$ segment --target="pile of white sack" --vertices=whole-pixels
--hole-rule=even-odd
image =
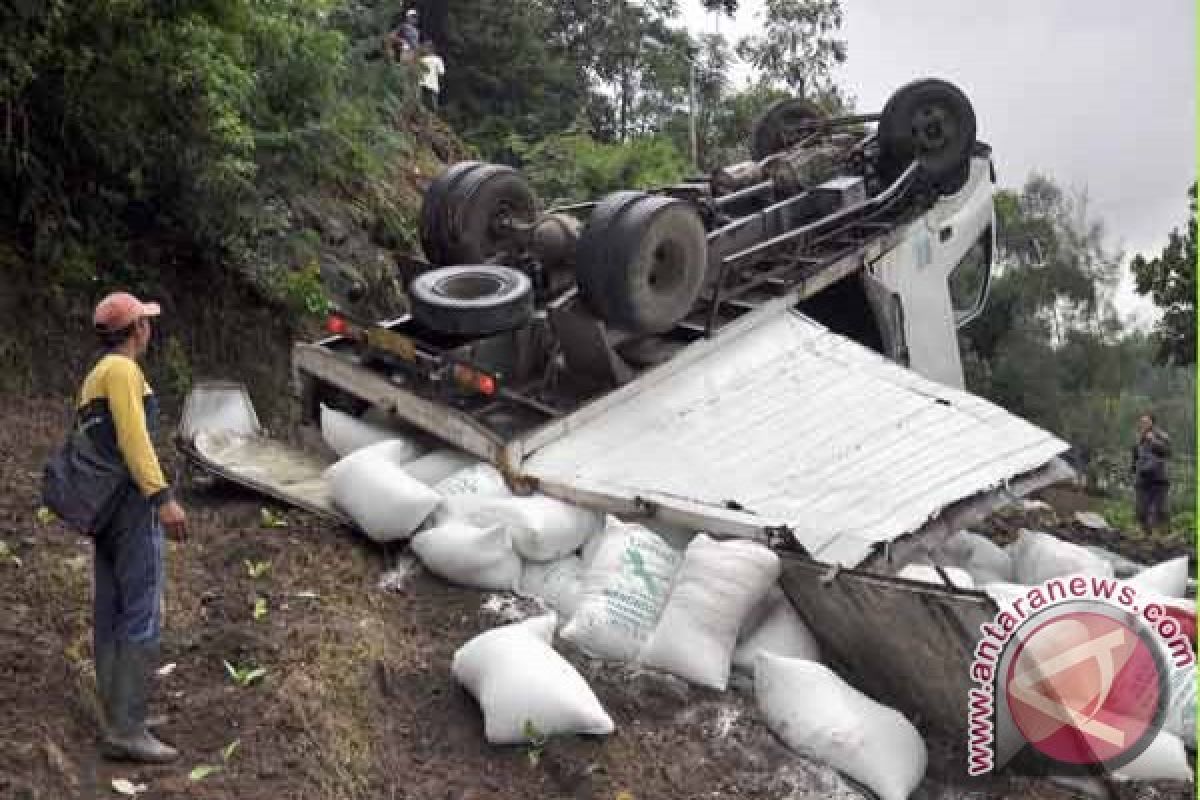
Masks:
[[[771,729],[794,750],[834,766],[887,800],[903,800],[921,783],[928,758],[921,735],[903,715],[866,697],[821,664],[816,641],[778,585],[782,564],[769,548],[744,540],[719,541],[706,535],[664,527],[655,530],[540,495],[515,497],[498,469],[459,452],[429,447],[418,435],[323,408],[322,429],[329,446],[342,457],[327,473],[334,500],[372,540],[405,541],[430,572],[453,584],[537,598],[549,613],[479,634],[459,648],[453,663],[454,676],[480,703],[489,743],[523,743],[533,734],[608,734],[615,726],[584,678],[553,648],[557,636],[593,658],[659,669],[698,685],[725,691],[735,670],[751,675],[757,704]],[[943,572],[955,587],[989,590],[1000,604],[1005,593],[1068,572],[1112,576],[1112,565],[1088,550],[1032,532],[1006,550],[975,534],[962,531],[947,546],[941,573],[931,565],[910,565],[900,577],[941,583]],[[1140,777],[1147,771],[1174,775],[1174,747],[1189,719],[1181,710],[1165,741],[1146,752],[1158,761],[1127,767]],[[1139,576],[1147,593],[1183,596],[1187,561],[1155,568]],[[1189,712],[1194,721],[1194,688]]]
[[[327,471],[335,503],[374,541],[405,541],[429,571],[454,584],[481,589],[507,591],[539,600],[549,613],[481,633],[458,649],[452,667],[455,677],[478,701],[484,716],[486,738],[497,745],[526,742],[531,734],[608,734],[615,726],[583,677],[553,647],[557,635],[593,658],[658,669],[723,692],[734,669],[751,675],[758,704],[771,728],[795,750],[835,766],[888,800],[906,798],[921,780],[926,766],[926,745],[904,716],[867,698],[822,665],[816,641],[778,585],[782,564],[769,548],[744,540],[723,541],[664,526],[656,531],[544,496],[515,497],[496,468],[453,450],[430,449],[419,437],[377,420],[363,420],[323,408],[322,427],[327,444],[342,458]]]
[[[1020,530],[1017,540],[1005,548],[980,535],[963,531],[950,538],[942,551],[943,570],[959,588],[978,588],[987,593],[1003,611],[1036,586],[1055,579],[1078,575],[1113,578],[1119,557],[1069,542],[1043,532]],[[1171,690],[1163,732],[1142,755],[1116,773],[1116,777],[1143,780],[1190,780],[1193,776],[1187,749],[1196,750],[1196,687],[1194,665],[1172,671]],[[1137,567],[1136,573],[1121,580],[1137,589],[1140,604],[1157,603],[1187,629],[1196,630],[1196,602],[1186,596],[1189,573],[1188,557],[1180,557],[1151,567]],[[932,565],[909,565],[897,576],[936,583],[945,583]],[[1164,647],[1165,663],[1173,663]],[[1135,565],[1121,563],[1124,568]]]

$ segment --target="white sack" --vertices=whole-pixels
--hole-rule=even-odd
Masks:
[[[1172,669],[1170,681],[1171,690],[1166,717],[1164,721],[1164,729],[1180,737],[1185,744],[1193,750],[1196,746],[1196,701],[1197,697],[1196,680],[1196,667],[1193,663],[1190,667]]]
[[[584,541],[580,550],[582,565],[585,570],[593,563],[595,556],[604,540],[606,532],[615,530],[620,526],[634,523],[625,523],[612,515],[605,515],[603,530]]]
[[[367,461],[374,463],[385,461],[396,466],[403,466],[408,472],[408,465],[419,451],[411,440],[404,438],[397,438],[383,441],[358,449],[339,460],[325,470],[324,476],[327,481],[332,481],[337,473],[345,469],[350,465]]]
[[[1017,540],[1010,547],[1015,569],[1015,582],[1027,585],[1036,585],[1057,577],[1079,574],[1112,578],[1114,573],[1112,564],[1096,556],[1081,546],[1067,542],[1045,533],[1035,532],[1022,529]]]
[[[978,587],[983,591],[996,603],[1000,611],[1012,610],[1014,602],[1018,599],[1026,597],[1033,587],[1020,584],[1004,582],[985,584]]]
[[[798,658],[816,661],[820,659],[819,645],[782,590],[774,586],[757,609],[748,616],[741,632],[733,657],[733,666],[752,672],[757,654],[761,651],[787,658]]]
[[[1112,772],[1114,777],[1121,780],[1144,781],[1192,781],[1193,774],[1185,747],[1181,739],[1174,734],[1166,731],[1160,731],[1153,741],[1136,759]]]
[[[438,449],[421,456],[405,464],[405,470],[413,477],[429,486],[433,486],[461,470],[478,463],[478,459],[465,452],[451,449]]]
[[[429,571],[455,584],[477,588],[510,591],[515,590],[520,580],[522,564],[512,547],[508,533],[500,526],[485,528],[454,522],[415,534],[409,546]]]
[[[531,724],[541,735],[572,734],[608,734],[614,730],[613,722],[579,673],[551,647],[556,625],[556,615],[552,613],[481,633],[455,652],[452,664],[453,675],[478,701],[484,715],[486,740],[494,744],[518,744],[526,742],[526,724]]]
[[[611,660],[633,661],[653,631],[670,590],[672,580],[682,557],[658,536],[639,525],[627,525],[610,516],[590,564],[584,571],[583,594],[575,614],[563,628],[562,637],[594,657]]]
[[[882,800],[906,800],[922,780],[927,764],[927,753],[924,741],[913,725],[900,713],[876,702],[846,683],[828,668],[811,660],[786,659],[760,652],[755,665],[755,697],[768,725],[788,746],[802,754],[824,762],[870,788]]]
[[[377,541],[390,541],[406,538],[412,534],[439,504],[440,498],[434,491],[408,475],[403,468],[387,458],[385,453],[375,453],[356,459],[333,470],[330,480],[332,494],[335,504],[352,518],[357,525],[371,538]]]
[[[1016,578],[1011,555],[986,537],[964,530],[947,539],[942,551],[950,563],[968,572],[976,585],[1000,582],[1011,582]]]
[[[537,598],[559,614],[561,620],[567,620],[575,613],[582,598],[582,560],[577,556],[572,555],[555,561],[542,563],[530,562],[524,564],[517,593],[524,596]]]
[[[1189,557],[1183,556],[1147,568],[1124,580],[1141,591],[1170,597],[1183,598],[1186,594],[1189,575]]]
[[[910,580],[946,586],[945,582],[934,566],[925,564],[908,564],[896,576]],[[971,575],[963,569],[948,566],[942,568],[954,587],[962,589],[972,589],[976,585]]]
[[[451,499],[446,506],[448,513],[477,525],[501,524],[506,528],[518,553],[526,560],[544,562],[556,560],[574,552],[590,537],[599,533],[604,527],[604,514],[566,503],[551,497],[537,495],[528,497],[482,498]]]
[[[726,688],[738,633],[747,616],[763,599],[779,577],[782,568],[779,557],[764,545],[744,540],[717,541],[704,534],[698,534],[689,546],[657,626],[642,652],[640,660],[648,666],[664,670],[694,683],[722,690]]]
[[[367,419],[361,419],[323,405],[321,405],[320,425],[322,436],[327,445],[341,458],[361,449],[387,440],[399,440],[407,442],[410,454],[402,461],[410,461],[427,451],[414,432],[405,431]]]
[[[493,465],[481,462],[459,470],[438,482],[433,488],[445,498],[476,496],[501,497],[513,496],[502,474]]]

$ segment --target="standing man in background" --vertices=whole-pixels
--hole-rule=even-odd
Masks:
[[[103,751],[108,758],[161,764],[175,759],[179,753],[153,736],[146,728],[148,697],[158,663],[161,625],[161,597],[164,589],[163,526],[179,537],[186,532],[186,516],[167,484],[151,439],[157,428],[158,404],[137,361],[146,354],[152,334],[151,320],[160,314],[158,303],[144,303],[126,292],[107,295],[94,309],[94,325],[107,351],[85,378],[78,402],[78,418],[99,449],[113,459],[123,459],[131,477],[110,520],[96,533],[94,563],[94,646],[98,694],[104,713]]]
[[[419,17],[416,9],[408,9],[405,14],[404,21],[401,27],[401,35],[408,48],[415,52],[418,48],[420,39],[419,24]]]
[[[1169,490],[1169,479],[1167,463],[1171,453],[1169,437],[1165,432],[1157,428],[1153,414],[1146,412],[1138,420],[1138,443],[1133,447],[1131,469],[1133,473],[1136,503],[1136,515],[1143,532],[1148,536],[1158,527],[1167,525],[1169,518],[1168,500]]]
[[[427,39],[423,44],[420,51],[420,63],[422,68],[421,87],[423,101],[427,109],[436,114],[439,105],[440,83],[441,76],[445,74],[444,62],[436,52],[432,41]]]

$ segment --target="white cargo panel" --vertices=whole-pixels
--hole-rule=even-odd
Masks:
[[[980,398],[933,382],[791,311],[721,338],[721,345],[568,432],[529,455],[520,468],[549,492],[616,508],[632,500],[692,514],[740,509],[769,525],[787,526],[812,557],[826,563],[857,566],[880,544],[917,531],[953,504],[995,489],[1046,466],[1067,449],[1066,442]]]

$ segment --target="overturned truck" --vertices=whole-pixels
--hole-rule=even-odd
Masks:
[[[429,186],[420,218],[424,260],[408,264],[409,313],[387,322],[357,319],[349,306],[332,318],[329,338],[295,346],[292,368],[308,417],[315,420],[322,405],[357,413],[381,411],[500,468],[512,486],[650,524],[767,541],[785,558],[784,588],[837,666],[866,691],[941,730],[963,731],[970,660],[980,623],[997,612],[986,594],[893,577],[955,532],[1013,498],[1069,476],[1059,439],[964,391],[956,334],[986,303],[994,249],[994,169],[967,97],[947,82],[923,79],[897,90],[880,113],[831,118],[794,99],[769,108],[750,134],[752,160],[654,191],[623,191],[589,202],[542,209],[526,181],[510,167],[468,162],[452,165]],[[328,459],[265,438],[241,389],[212,386],[192,396],[179,441],[196,464],[282,499],[340,519],[322,475]]]

